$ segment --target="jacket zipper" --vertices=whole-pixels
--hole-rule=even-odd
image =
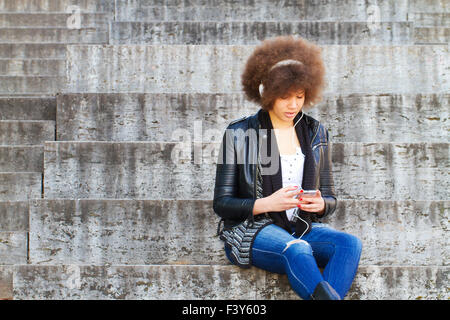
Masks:
[[[312,146],[312,145],[316,136],[317,136],[319,125],[317,125],[315,134],[314,135],[312,139],[311,140],[311,148]],[[317,146],[314,146],[315,149],[318,145],[315,145]]]
[[[317,147],[324,145],[328,145],[325,143],[319,143],[315,145],[312,149],[313,152]]]
[[[257,182],[257,170],[256,170],[258,165],[259,159],[259,137],[260,131],[258,131],[257,136],[257,151],[256,149],[257,156],[257,160],[254,169],[254,190],[254,195],[253,197],[256,202],[257,196],[257,190],[256,186]],[[252,211],[251,213],[251,224],[253,225],[254,220],[254,216]],[[260,130],[261,126],[259,123],[259,128]]]
[[[254,197],[255,201],[257,199],[257,195],[256,190],[257,190],[256,186],[257,180],[256,171],[259,161],[259,137],[261,125],[259,123],[259,130],[257,136],[257,148],[256,152],[257,154],[257,159],[256,164],[254,168]]]

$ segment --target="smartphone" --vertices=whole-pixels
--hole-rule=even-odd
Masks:
[[[303,192],[302,193],[297,195],[296,198],[298,198],[303,197],[301,198],[308,197],[312,197],[316,194],[316,190],[303,190]]]

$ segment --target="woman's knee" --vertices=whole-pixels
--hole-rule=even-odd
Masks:
[[[361,253],[362,249],[362,242],[359,237],[347,233],[343,233],[342,237],[341,238],[340,245],[347,248],[351,248],[355,251]]]
[[[286,244],[281,254],[293,256],[291,255],[303,254],[312,255],[312,248],[310,244],[304,240],[300,239],[295,239],[286,243]]]

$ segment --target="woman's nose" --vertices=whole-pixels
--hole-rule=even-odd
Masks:
[[[293,97],[289,99],[287,103],[288,103],[288,107],[292,109],[296,109],[297,107],[297,103],[295,97]]]

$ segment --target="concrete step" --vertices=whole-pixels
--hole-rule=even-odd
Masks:
[[[198,265],[188,266],[160,265],[140,266],[142,265],[125,266],[55,265],[47,266],[25,265],[0,266],[0,288],[4,298],[21,300],[22,299],[83,299],[100,300],[119,299],[150,299],[154,300],[169,299],[219,299],[223,300],[246,299],[258,300],[273,299],[300,299],[291,288],[286,276],[267,272],[254,267],[248,270],[233,266]],[[347,300],[393,300],[438,299],[447,300],[449,296],[446,286],[449,276],[449,267],[443,266],[422,267],[418,266],[360,266],[352,286],[346,297]]]
[[[56,120],[56,97],[0,97],[0,120]]]
[[[57,95],[58,110],[57,115],[58,130],[56,141],[178,141],[180,136],[192,139],[200,137],[205,142],[221,141],[225,128],[231,120],[255,113],[260,107],[246,100],[242,93],[166,93],[70,93]],[[347,95],[333,94],[325,95],[323,101],[309,110],[305,108],[304,112],[320,121],[328,128],[331,141],[337,142],[448,142],[447,136],[441,134],[450,130],[447,119],[450,102],[450,94],[354,94]]]
[[[0,59],[0,75],[17,76],[65,76],[65,59]]]
[[[166,45],[134,46],[120,45],[116,46],[106,45],[69,45],[67,55],[67,70],[68,82],[64,92],[143,92],[152,93],[156,92],[175,93],[187,92],[208,93],[241,93],[241,75],[247,59],[256,47],[249,45]],[[423,45],[402,46],[383,45],[379,46],[359,45],[322,45],[322,54],[327,72],[327,86],[324,93],[342,94],[359,93],[416,93],[419,86],[422,94],[431,93],[447,93],[449,89],[449,72],[448,45],[423,46]]]
[[[44,149],[43,145],[22,145],[6,146],[0,145],[0,172],[43,172],[43,167]]]
[[[56,28],[0,28],[0,43],[45,43],[49,44],[62,43],[68,44],[73,43],[87,43],[91,44],[108,43],[108,31],[95,28],[84,28],[78,29]]]
[[[43,95],[54,94],[60,91],[64,87],[66,80],[66,76],[59,76],[0,76],[0,94],[16,95],[27,94],[35,94],[33,95],[41,94]]]
[[[0,172],[0,200],[8,200],[12,201],[16,200],[25,200],[33,198],[42,198],[42,172]]]
[[[164,1],[163,5],[158,1],[148,0],[140,1],[116,0],[115,20],[120,21],[248,21],[297,21],[312,20],[339,21],[343,20],[352,21],[366,21],[369,15],[376,15],[385,21],[397,21],[406,19],[408,6],[408,1],[404,0],[398,1],[393,0],[383,1],[375,4],[341,0],[337,1],[309,1],[299,0],[293,1],[271,0],[249,1],[205,1],[201,0],[181,1],[172,0]]]
[[[0,13],[0,28],[23,27],[56,27],[65,28],[74,26],[74,22],[78,22],[73,19],[73,13]],[[110,18],[110,14],[100,13],[80,13],[79,18],[80,24],[83,28],[92,27],[104,29],[108,28],[107,24]]]
[[[167,22],[111,22],[110,44],[182,44],[197,45],[201,44],[232,45],[245,45],[258,44],[264,39],[284,35],[299,35],[319,44],[378,44],[412,44],[413,26],[412,22],[380,22],[369,28],[367,22],[343,22],[299,21],[297,20],[290,22],[285,21],[269,22],[265,20],[258,21],[220,22],[200,22],[196,21],[184,22],[173,21]],[[430,41],[434,40],[433,36]]]
[[[223,242],[215,236],[219,218],[212,209],[212,200],[145,200],[123,199],[110,200],[102,199],[31,199],[30,203],[29,220],[29,259],[31,264],[90,264],[94,265],[115,264],[205,264],[228,264],[223,247]],[[450,201],[377,201],[339,200],[336,212],[331,216],[323,221],[335,229],[344,231],[360,238],[363,244],[362,265],[445,265],[450,257],[446,249],[449,241],[447,236]],[[23,218],[19,216],[16,224],[20,224]]]
[[[43,145],[44,141],[49,140],[55,140],[55,121],[43,120],[0,120],[0,145]]]
[[[44,142],[44,182],[45,198],[95,198],[204,199],[213,197],[216,165],[220,143],[191,142],[186,140],[182,142],[58,142]],[[349,143],[333,143],[331,147],[334,179],[337,194],[344,199],[411,200],[435,200],[448,199],[450,189],[448,176],[449,158],[449,143]]]
[[[45,44],[35,43],[11,44],[0,43],[0,58],[5,59],[66,59],[66,44]]]
[[[408,21],[414,21],[414,26],[429,27],[437,27],[439,26],[450,27],[450,13],[440,12],[435,13],[408,13]]]
[[[440,26],[438,27],[418,27],[414,28],[414,38],[415,44],[448,44],[450,41],[450,27],[444,27]]]
[[[0,4],[0,12],[20,12],[24,13],[43,12],[58,12],[63,13],[67,11],[69,6],[76,5],[83,12],[114,12],[114,1],[106,0],[75,0],[77,1],[69,0],[35,0],[31,1],[27,0],[3,0]]]

